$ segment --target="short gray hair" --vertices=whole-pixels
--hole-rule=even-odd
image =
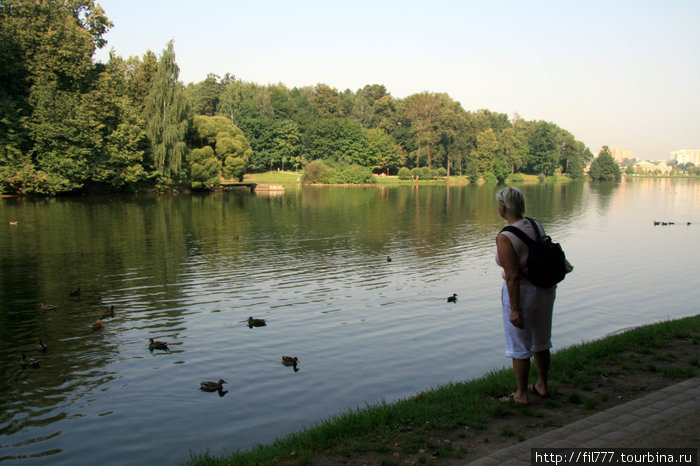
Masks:
[[[499,204],[504,206],[506,212],[517,217],[523,217],[525,212],[525,198],[522,192],[517,187],[507,187],[500,190],[496,195],[496,199],[498,200]]]

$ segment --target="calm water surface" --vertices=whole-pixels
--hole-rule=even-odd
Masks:
[[[352,408],[383,400],[393,401],[441,384],[471,379],[505,365],[499,309],[500,271],[494,262],[496,233],[504,224],[496,213],[495,186],[423,187],[289,188],[283,196],[271,197],[235,192],[208,195],[96,197],[40,200],[1,199],[0,208],[0,461],[22,464],[173,464],[188,459],[190,450],[219,453],[249,448]],[[554,350],[639,324],[698,314],[700,238],[700,182],[646,179],[615,185],[565,184],[524,186],[529,211],[565,249],[576,270],[559,286],[554,325]],[[199,380],[228,380],[226,395],[198,391]],[[118,314],[96,332],[87,327],[113,304]],[[149,337],[170,342],[170,352],[148,350]],[[21,353],[40,358],[41,368],[22,368]],[[281,364],[282,354],[300,357],[299,372]],[[250,329],[243,321],[250,316],[268,319],[268,326]],[[39,311],[41,301],[59,306],[55,311]],[[44,355],[35,350],[39,338],[50,348]],[[451,293],[458,293],[457,305],[445,302]],[[653,220],[676,222],[668,226],[653,226]],[[70,298],[69,291],[79,286],[82,295]]]

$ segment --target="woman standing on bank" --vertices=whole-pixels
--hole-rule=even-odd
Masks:
[[[537,288],[526,279],[528,246],[513,233],[503,230],[497,237],[497,264],[503,268],[502,307],[503,321],[506,344],[506,357],[512,358],[517,386],[516,392],[500,400],[524,404],[529,404],[528,394],[535,394],[544,397],[548,396],[547,382],[550,360],[552,314],[556,291],[556,286],[549,288]],[[499,215],[511,225],[520,229],[534,240],[537,236],[535,228],[544,234],[540,225],[524,218],[525,200],[523,193],[515,187],[507,187],[497,193]],[[530,361],[533,355],[539,378],[535,384],[528,385]]]

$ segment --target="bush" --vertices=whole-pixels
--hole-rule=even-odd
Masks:
[[[439,167],[437,171],[437,175],[440,177],[444,177],[447,176],[447,170],[443,167]]]
[[[421,168],[420,169],[420,179],[425,180],[430,180],[434,179],[434,175],[433,170],[427,167],[423,167]]]
[[[524,180],[524,176],[520,173],[515,173],[510,175],[506,178],[511,182],[523,182]]]
[[[499,183],[504,183],[511,170],[511,166],[504,161],[499,159],[494,161],[492,171],[495,177]]]
[[[496,176],[493,171],[490,170],[484,174],[483,178],[486,183],[494,183],[492,184],[498,183],[498,180]]]
[[[330,171],[325,182],[331,184],[364,184],[377,183],[372,173],[371,169],[358,165],[345,165],[341,166],[333,167]]]
[[[325,183],[329,170],[325,163],[321,160],[316,160],[306,165],[304,169],[303,174],[301,179],[303,183],[307,184],[316,183]]]
[[[411,176],[413,179],[420,178],[421,173],[421,169],[417,167],[411,169]]]
[[[315,160],[307,165],[302,176],[302,182],[306,184],[316,183],[331,184],[364,184],[377,183],[370,168],[357,165],[335,164],[331,162],[328,166],[323,160]]]
[[[401,180],[407,180],[411,178],[411,170],[406,167],[401,167],[398,172],[398,178]]]

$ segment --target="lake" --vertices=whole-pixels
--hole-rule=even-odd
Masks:
[[[35,199],[0,198],[0,461],[11,464],[172,464],[188,460],[190,451],[219,453],[247,449],[350,409],[385,400],[390,402],[439,385],[472,379],[511,363],[505,358],[499,306],[501,275],[494,261],[496,232],[505,224],[496,211],[495,186],[289,187],[283,195],[251,194],[247,191],[167,196],[138,195]],[[561,243],[575,269],[559,286],[553,327],[553,351],[633,326],[699,314],[700,182],[692,180],[637,179],[620,184],[583,183],[523,185],[528,215],[538,218],[555,241]],[[200,380],[227,380],[225,396],[199,391]],[[100,331],[88,328],[111,305],[117,310]],[[170,351],[148,350],[149,338],[168,341]],[[298,372],[280,363],[282,354],[299,357]],[[40,359],[40,368],[22,367],[22,353]],[[248,316],[267,319],[266,327],[247,327]],[[49,347],[45,354],[36,349],[39,338]],[[56,310],[39,310],[41,302],[57,305]],[[459,294],[456,304],[445,301],[453,292]],[[79,286],[80,296],[68,295]],[[654,221],[675,223],[655,226]]]

